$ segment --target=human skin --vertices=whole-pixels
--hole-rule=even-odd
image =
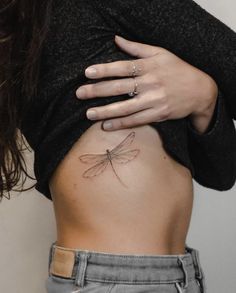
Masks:
[[[55,170],[49,182],[50,191],[52,195],[57,227],[57,244],[61,246],[114,253],[159,254],[184,254],[186,239],[191,217],[193,202],[193,185],[190,170],[172,158],[163,147],[162,140],[157,130],[146,123],[160,120],[180,118],[188,115],[196,129],[201,133],[205,131],[213,114],[217,93],[217,86],[211,77],[162,48],[127,41],[119,44],[127,52],[132,52],[140,58],[136,63],[141,70],[138,81],[140,94],[128,100],[95,108],[98,114],[96,122],[84,132]],[[110,81],[104,81],[96,84],[83,86],[87,92],[83,95],[77,91],[78,96],[82,99],[126,93],[133,90],[132,79],[128,78],[121,83]],[[98,71],[97,79],[106,76],[114,76],[114,72],[119,76],[129,75],[132,70],[132,62],[119,61],[106,64],[95,65]],[[105,119],[113,120],[115,128],[105,131],[101,126]],[[139,106],[140,113],[133,114]]]
[[[216,102],[218,91],[217,85],[211,76],[184,61],[166,49],[159,47],[130,41],[120,37],[116,37],[114,41],[126,52],[139,58],[134,61],[138,69],[136,78],[138,85],[138,96],[131,99],[100,107],[91,108],[87,111],[88,118],[94,120],[108,119],[113,124],[113,128],[103,130],[113,130],[165,120],[182,118],[188,115],[193,125],[199,133],[204,133],[209,124],[213,114]],[[88,78],[97,79],[107,77],[123,77],[127,76],[127,78],[99,82],[82,86],[77,91],[77,95],[79,99],[90,99],[96,97],[100,97],[124,94],[132,91],[134,87],[134,83],[131,77],[133,63],[129,61],[117,61],[115,62],[93,65],[86,69],[85,73]],[[92,118],[88,114],[92,110],[96,111],[97,118]],[[96,69],[96,74],[88,72],[92,68]],[[119,117],[118,119],[111,119],[111,118]]]

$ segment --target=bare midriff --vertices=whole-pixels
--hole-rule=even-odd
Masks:
[[[165,150],[159,132],[151,126],[147,125],[111,131],[105,131],[101,129],[101,121],[97,121],[79,138],[57,167],[50,179],[49,185],[52,196],[57,228],[57,245],[65,247],[119,254],[185,254],[185,244],[191,217],[193,202],[193,184],[190,170],[172,158]]]

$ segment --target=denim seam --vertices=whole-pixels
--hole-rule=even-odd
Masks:
[[[88,281],[93,281],[103,283],[113,283],[115,282],[117,284],[123,283],[124,284],[148,284],[172,284],[177,282],[181,282],[184,280],[180,279],[176,279],[167,281],[135,281],[135,282],[123,280],[115,280],[106,279],[102,279],[102,282],[101,279],[91,278],[84,278]],[[192,282],[190,281],[195,280],[195,278],[189,278],[189,280],[187,281]]]

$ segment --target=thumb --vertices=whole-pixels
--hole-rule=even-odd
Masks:
[[[115,36],[115,41],[118,46],[126,52],[134,56],[144,58],[153,56],[160,52],[160,47],[141,43],[133,41],[128,40],[120,36],[116,35]]]

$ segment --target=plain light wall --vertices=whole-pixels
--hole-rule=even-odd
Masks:
[[[56,225],[53,210],[52,202],[41,195],[35,190],[18,195],[13,192],[11,193],[12,199],[9,201],[4,199],[0,204],[0,292],[29,293],[45,293],[44,282],[47,277],[47,270],[49,246],[56,238]],[[194,205],[191,223],[187,240],[188,245],[200,249],[200,259],[205,272],[207,281],[208,293],[229,293],[236,292],[236,234],[235,230],[236,218],[236,186],[229,191],[221,192],[202,187],[194,181]],[[235,0],[216,1],[212,0],[198,0],[197,2],[234,29],[236,29],[236,21],[235,17],[236,5]],[[33,153],[27,153],[28,166],[32,173],[33,159]],[[30,181],[26,186],[30,186],[33,182]]]

